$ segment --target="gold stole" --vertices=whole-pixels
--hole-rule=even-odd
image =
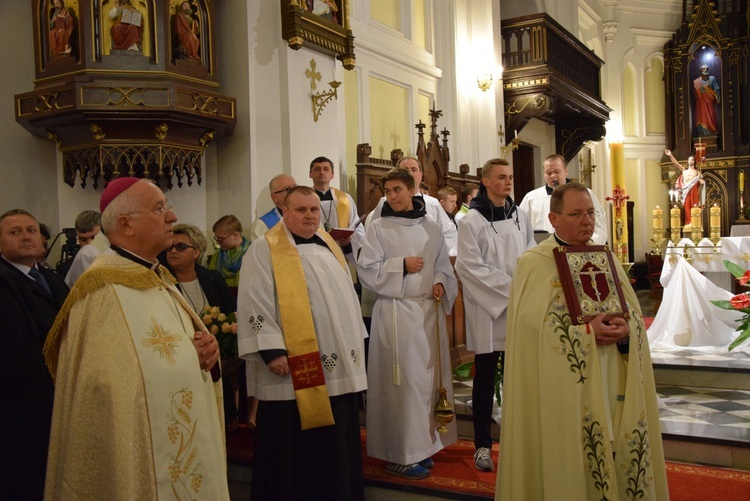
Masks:
[[[279,305],[279,317],[287,349],[290,372],[301,422],[302,430],[331,425],[334,423],[317,341],[302,262],[296,247],[289,241],[285,225],[280,224],[265,233],[271,254],[276,289]],[[318,234],[325,242],[343,268],[346,269],[346,261],[339,247],[325,231]]]
[[[336,206],[338,221],[339,228],[348,228],[349,225],[350,213],[349,201],[346,193],[332,187],[331,191],[336,201]]]

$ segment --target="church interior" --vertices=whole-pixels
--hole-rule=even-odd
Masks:
[[[519,203],[526,193],[544,184],[542,162],[549,154],[560,153],[568,162],[568,177],[586,184],[605,208],[611,249],[629,270],[649,323],[659,396],[666,402],[662,417],[666,459],[750,471],[750,340],[732,348],[741,312],[721,310],[710,301],[727,301],[743,291],[722,262],[750,270],[750,66],[750,0],[529,0],[335,0],[336,11],[321,15],[308,12],[305,0],[132,0],[134,23],[141,23],[140,37],[114,31],[107,15],[115,0],[29,0],[5,2],[0,27],[6,71],[0,83],[0,168],[5,182],[0,212],[21,207],[52,228],[54,235],[72,226],[78,212],[96,208],[106,182],[120,176],[151,177],[165,191],[181,223],[192,223],[210,236],[212,224],[223,215],[235,214],[249,231],[250,223],[273,207],[267,188],[273,176],[284,173],[308,185],[310,160],[321,155],[333,159],[336,170],[332,185],[352,195],[362,216],[374,207],[383,192],[377,181],[401,156],[414,155],[421,159],[430,193],[478,181],[484,161],[501,156],[511,162],[515,177],[513,198]],[[463,341],[463,312],[457,303],[450,328],[453,365],[471,360]],[[198,35],[195,45],[186,48],[180,40],[185,29]],[[176,17],[186,2],[191,20],[184,29]],[[58,3],[67,8],[68,19],[56,22],[53,14]],[[60,259],[60,246],[51,249],[50,264]],[[465,408],[458,385],[456,391],[458,412]],[[695,189],[686,183],[697,168]]]

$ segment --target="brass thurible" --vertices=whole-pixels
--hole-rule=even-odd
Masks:
[[[443,385],[442,378],[440,344],[440,307],[442,304],[442,299],[435,299],[436,315],[436,340],[437,344],[436,355],[436,368],[438,375],[438,400],[433,411],[435,418],[440,425],[437,432],[444,433],[448,432],[446,425],[454,420],[455,416],[455,412],[454,407],[448,399],[446,389]]]

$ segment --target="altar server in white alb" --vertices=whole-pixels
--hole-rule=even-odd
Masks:
[[[490,159],[483,166],[481,183],[478,194],[471,202],[471,209],[461,221],[458,228],[458,253],[456,261],[456,270],[463,284],[464,301],[466,312],[467,348],[475,353],[475,373],[472,390],[475,454],[475,468],[485,471],[492,471],[494,467],[490,454],[492,446],[491,430],[494,384],[498,361],[505,349],[506,316],[511,282],[517,259],[526,250],[534,245],[533,230],[526,214],[517,208],[511,196],[513,185],[513,170],[505,159]]]
[[[549,220],[551,194],[555,187],[569,182],[568,175],[567,163],[564,157],[558,154],[552,154],[545,158],[543,165],[543,172],[546,184],[526,194],[519,206],[530,218],[534,230],[542,230],[551,233],[555,230]],[[589,189],[589,194],[593,202],[596,213],[596,218],[594,232],[591,238],[593,245],[605,245],[608,239],[607,217],[603,208],[593,191]]]
[[[363,342],[366,334],[348,266],[339,246],[320,227],[320,201],[313,188],[298,186],[289,190],[284,201],[282,221],[254,242],[243,261],[238,300],[238,343],[240,356],[260,367],[256,374],[256,396],[260,400],[257,419],[257,435],[252,484],[252,499],[364,499],[364,491],[357,393],[367,388]]]
[[[457,295],[457,284],[440,227],[426,216],[423,198],[414,196],[415,180],[405,169],[392,169],[382,179],[387,201],[383,206],[381,217],[370,223],[358,262],[358,275],[363,284],[378,294],[373,313],[368,365],[367,438],[368,455],[388,461],[386,469],[390,473],[413,479],[425,478],[434,464],[431,456],[457,440],[455,423],[449,424],[447,433],[440,433],[433,412],[438,396],[438,378],[447,387],[449,402],[453,400],[451,381],[450,359],[445,320]],[[436,367],[438,344],[437,324],[439,327],[440,366]],[[436,306],[436,298],[443,301]]]
[[[456,226],[446,213],[439,201],[435,198],[429,195],[425,195],[421,193],[416,189],[414,196],[418,197],[424,204],[427,219],[431,220],[437,223],[442,232],[442,236],[446,243],[449,252],[456,247],[457,231]],[[413,177],[417,188],[421,182],[423,177],[423,168],[417,157],[406,156],[397,161],[396,168],[401,168],[407,170]],[[380,217],[386,198],[382,197],[375,209],[371,212],[373,221]]]

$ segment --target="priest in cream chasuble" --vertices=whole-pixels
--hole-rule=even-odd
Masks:
[[[618,264],[617,271],[631,315],[629,319],[613,319],[606,325],[599,317],[582,326],[572,324],[552,250],[560,245],[586,245],[594,230],[595,207],[585,187],[577,183],[568,183],[553,191],[550,218],[557,233],[520,257],[511,286],[506,347],[506,357],[500,449],[500,464],[495,498],[504,500],[565,499],[576,500],[623,499],[668,500],[664,457],[651,358],[639,304],[625,272]]]
[[[150,499],[229,500],[220,383],[214,383],[207,367],[215,365],[215,357],[206,363],[201,352],[215,347],[215,341],[178,291],[170,274],[156,262],[156,254],[171,243],[171,225],[176,219],[160,189],[145,179],[123,178],[111,182],[102,195],[103,224],[116,254],[100,256],[78,281],[57,318],[44,348],[47,362],[56,384],[45,499],[81,499],[142,500]],[[200,338],[213,340],[210,346],[200,346]]]

